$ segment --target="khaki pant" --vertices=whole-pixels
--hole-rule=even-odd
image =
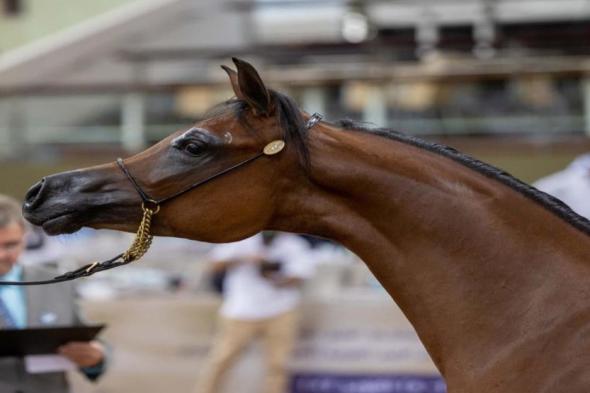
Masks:
[[[287,377],[286,368],[288,360],[296,338],[298,313],[294,311],[290,311],[272,318],[252,321],[236,320],[223,317],[220,318],[221,330],[212,347],[207,364],[201,374],[197,393],[218,393],[223,375],[233,364],[242,350],[258,336],[262,338],[264,346],[267,370],[264,387],[264,393],[285,393]]]

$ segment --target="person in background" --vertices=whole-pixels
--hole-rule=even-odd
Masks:
[[[223,301],[220,310],[220,332],[210,352],[208,361],[199,381],[198,393],[219,393],[223,375],[234,363],[241,351],[257,337],[261,338],[265,347],[266,364],[267,368],[264,389],[264,393],[285,393],[287,376],[287,363],[296,337],[298,322],[298,310],[303,282],[313,274],[313,262],[308,243],[296,235],[274,232],[265,232],[244,240],[215,247],[209,256],[213,264],[213,270],[217,272],[225,272],[223,283]]]
[[[0,329],[13,329],[35,327],[80,325],[81,321],[75,302],[75,290],[68,282],[54,285],[38,286],[0,286]],[[21,214],[20,204],[9,196],[0,195],[0,281],[17,281],[40,280],[55,276],[56,272],[40,266],[22,265],[20,260],[25,247],[25,236],[27,232],[27,226]],[[0,361],[0,393],[65,393],[70,391],[65,372],[57,372],[34,374],[28,373],[23,358],[3,357]],[[78,366],[80,370],[89,380],[96,380],[105,370],[106,357],[104,345],[96,340],[89,342],[71,342],[60,347],[58,352]]]
[[[550,175],[536,181],[533,186],[559,199],[567,204],[573,210],[580,215],[590,219],[590,153],[577,157],[568,167],[561,171]]]

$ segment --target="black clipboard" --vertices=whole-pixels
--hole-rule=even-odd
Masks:
[[[72,341],[80,341],[85,342],[93,340],[106,325],[88,325],[86,326],[50,327],[39,327],[20,329],[0,329],[0,357],[21,357],[27,355],[54,354],[60,346]]]

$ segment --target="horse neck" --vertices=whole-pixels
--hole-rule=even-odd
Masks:
[[[277,215],[278,225],[282,229],[315,234],[337,240],[361,257],[411,321],[433,359],[447,379],[453,374],[476,377],[492,360],[501,362],[503,350],[507,353],[533,337],[525,332],[562,317],[563,309],[580,310],[579,295],[588,291],[588,265],[584,262],[590,255],[587,236],[545,208],[503,184],[436,153],[374,135],[326,127],[310,135],[311,171],[307,186],[294,185],[285,198],[288,208]]]

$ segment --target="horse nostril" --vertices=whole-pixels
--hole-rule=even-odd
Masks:
[[[44,187],[45,183],[45,177],[43,179],[31,187],[27,192],[25,196],[24,207],[27,211],[35,208],[39,203],[41,199],[42,191]]]

